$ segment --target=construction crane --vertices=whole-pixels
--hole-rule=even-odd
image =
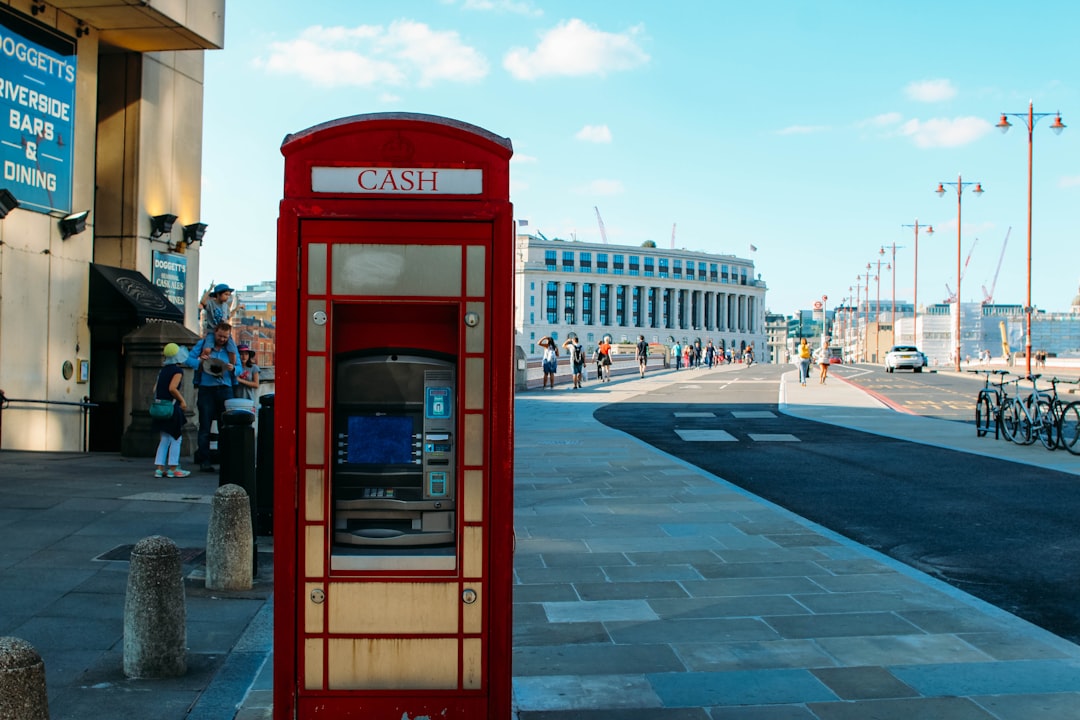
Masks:
[[[605,227],[599,211],[598,207],[594,206],[594,208],[596,215],[603,244],[607,244],[607,239]]]
[[[675,222],[673,224],[671,235],[671,249],[675,249],[676,226]]]
[[[993,297],[998,277],[1002,264],[1009,237],[1011,233],[1011,225],[1007,231],[995,273],[993,277],[989,291],[983,286],[982,288],[984,296],[983,304],[989,304],[993,303]]]
[[[973,252],[978,242],[978,238],[975,238],[965,260],[958,280],[962,282],[963,278],[966,274],[967,269]],[[948,298],[943,302],[948,303],[958,302],[958,298],[957,296],[946,283],[946,289],[948,293]]]

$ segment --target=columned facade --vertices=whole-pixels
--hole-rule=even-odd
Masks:
[[[606,334],[616,342],[635,342],[640,333],[650,342],[709,340],[719,347],[741,350],[751,345],[759,358],[766,357],[767,341],[764,316],[766,284],[755,276],[753,261],[729,255],[553,240],[518,234],[516,313],[517,342],[530,357],[539,354],[538,339],[550,335],[560,343],[574,332],[590,352]]]

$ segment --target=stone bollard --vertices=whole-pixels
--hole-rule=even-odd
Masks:
[[[253,568],[251,509],[248,495],[242,487],[234,484],[227,484],[218,488],[214,495],[206,542],[206,588],[213,590],[246,590],[252,588]]]
[[[14,637],[0,637],[0,720],[49,720],[49,714],[44,663],[38,653],[27,641]]]
[[[186,673],[186,608],[179,549],[171,539],[161,536],[151,536],[141,540],[132,551],[125,604],[123,662],[125,676],[132,678],[161,678],[181,676]]]

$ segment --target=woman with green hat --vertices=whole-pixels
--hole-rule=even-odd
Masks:
[[[187,358],[187,350],[174,343],[168,343],[163,350],[163,366],[159,373],[155,386],[154,396],[156,400],[172,400],[173,404],[172,414],[164,418],[153,418],[152,425],[160,434],[160,439],[156,454],[156,464],[155,477],[183,478],[191,474],[178,466],[182,439],[182,429],[186,421],[185,412],[187,408],[181,389],[183,374],[183,364]]]

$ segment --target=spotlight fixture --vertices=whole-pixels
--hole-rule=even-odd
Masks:
[[[15,209],[19,206],[19,202],[9,190],[5,188],[0,190],[0,219],[4,218],[9,214],[11,210]]]
[[[44,2],[38,3],[35,2],[31,4],[31,15],[36,16],[40,13],[44,13],[46,9],[46,6]]]
[[[65,240],[74,235],[81,233],[86,229],[87,220],[90,210],[80,212],[67,215],[59,221],[59,226],[62,239]]]
[[[165,234],[171,233],[173,225],[177,219],[177,215],[167,214],[151,216],[151,238],[157,238]]]
[[[77,26],[75,30],[76,37],[79,38],[90,34],[90,28],[81,20],[77,20]]]
[[[201,242],[208,226],[205,223],[197,222],[191,224],[185,225],[183,229],[183,237],[184,243],[188,246],[192,245],[195,241]]]

